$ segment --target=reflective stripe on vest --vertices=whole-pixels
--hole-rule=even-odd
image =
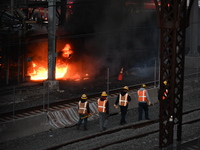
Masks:
[[[98,102],[98,110],[99,112],[103,112],[106,113],[106,104],[108,100],[101,101],[99,98],[97,102]]]
[[[138,101],[140,102],[144,101],[148,102],[146,95],[146,91],[148,90],[144,90],[142,91],[138,90]]]
[[[88,102],[87,101],[83,103],[82,104],[80,100],[79,103],[79,108],[78,113],[81,114],[87,114],[87,104]]]
[[[126,93],[123,97],[120,93],[119,98],[119,105],[122,106],[127,106],[128,102],[128,93]]]

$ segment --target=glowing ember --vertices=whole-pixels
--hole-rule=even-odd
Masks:
[[[87,74],[84,75],[86,76],[82,79],[85,80],[89,79],[89,75]]]
[[[76,75],[72,78],[76,81],[80,81],[80,77],[81,78],[79,74],[74,74]]]

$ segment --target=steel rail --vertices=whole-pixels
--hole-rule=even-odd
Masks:
[[[50,147],[44,150],[52,150],[60,148],[67,145],[77,143],[82,141],[87,140],[94,138],[96,138],[100,136],[102,136],[113,133],[118,132],[125,129],[135,129],[140,128],[154,124],[159,122],[159,119],[154,119],[156,120],[152,120],[145,122],[138,123],[136,124],[128,125],[115,129],[113,129],[106,131],[98,133],[92,135],[77,139],[70,141],[69,141],[65,143]],[[127,138],[106,144],[95,148],[93,149],[98,149],[102,148],[115,144],[122,142],[126,142],[126,141],[139,138],[155,133],[159,132],[159,130],[156,130],[148,132],[141,134],[140,134]],[[200,117],[199,119],[196,119],[192,120],[182,123],[183,125],[188,124],[194,123],[200,121]],[[195,108],[197,109],[190,110],[183,113],[183,115],[185,115],[193,112],[198,111],[200,110],[200,108]]]
[[[27,108],[18,110],[17,109],[14,113],[15,115],[13,116],[13,111],[5,113],[1,113],[0,116],[0,123],[9,121],[23,118],[35,115],[41,114],[45,112],[52,111],[56,111],[68,108],[71,106],[73,106],[81,99],[78,97],[72,97],[74,98],[67,99],[63,99],[49,104],[48,108],[44,108],[44,106],[42,105]],[[142,85],[140,84],[136,84],[134,85],[129,85],[129,90],[131,91],[135,91]],[[118,88],[112,89],[109,90],[109,95],[118,93],[121,91],[122,87]],[[100,92],[96,92],[98,93],[94,93],[87,96],[90,97],[89,100],[99,96],[102,93]],[[189,79],[194,78],[196,77],[197,73],[193,73],[185,76],[185,79]],[[153,87],[154,87],[155,81],[148,81],[150,82],[145,82],[148,88]],[[25,88],[21,87],[20,87],[21,90]],[[27,90],[27,88],[30,86],[25,86]],[[156,81],[157,83],[159,82],[157,81]],[[10,93],[10,88],[9,91]]]
[[[151,134],[158,133],[160,130],[159,129],[157,130],[152,131],[137,135],[127,138],[125,138],[121,140],[116,140],[118,141],[108,143],[104,145],[100,146],[90,149],[91,150],[96,150],[101,148],[105,148],[105,147],[120,143],[126,142],[130,140],[136,139],[147,136]],[[189,124],[197,122],[200,122],[200,118],[198,119],[196,119],[188,121],[184,123],[182,123],[182,125]]]
[[[25,108],[27,109],[16,110],[15,113],[14,117],[13,115],[13,111],[5,113],[0,114],[0,122],[4,122],[9,121],[15,119],[26,118],[24,117],[31,116],[41,114],[45,112],[52,111],[56,111],[68,108],[75,105],[81,99],[78,97],[73,97],[75,98],[68,99],[64,99],[56,102],[50,103],[48,108],[44,108],[44,106],[42,105],[33,107]],[[93,101],[95,101],[91,99],[93,99],[96,97],[100,97],[98,96],[102,93],[100,92],[96,93],[95,93],[88,95],[88,100]],[[117,89],[112,89],[109,91],[109,95],[118,93],[120,92],[122,88],[115,88]],[[137,89],[142,85],[138,84],[137,85],[133,85],[129,86],[129,91],[133,90],[133,91]],[[154,81],[150,82],[148,82],[145,84],[149,87],[148,88],[154,85]]]

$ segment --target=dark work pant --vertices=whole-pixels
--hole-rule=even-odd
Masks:
[[[138,105],[138,119],[139,121],[142,120],[143,113],[143,109],[145,113],[145,119],[148,120],[149,120],[149,116],[148,111],[149,110],[148,105],[146,102],[139,102]]]
[[[126,123],[125,118],[126,118],[127,110],[128,106],[120,106],[121,116],[120,124]]]
[[[107,127],[108,122],[109,114],[101,112],[99,112],[99,118],[100,130],[102,130]]]
[[[83,119],[80,118],[87,116],[86,114],[79,114],[79,120],[77,125],[79,126],[82,122],[84,119],[84,129],[88,128],[87,127],[87,117]]]

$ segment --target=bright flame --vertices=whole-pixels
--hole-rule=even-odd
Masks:
[[[72,55],[73,51],[71,50],[71,46],[68,44],[66,44],[64,48],[62,50],[63,54],[62,52],[62,56],[67,58],[70,59]]]
[[[45,68],[41,66],[42,67],[37,67],[37,65],[33,62],[32,66],[33,64],[33,73],[29,74],[31,75],[31,80],[38,80],[47,79],[47,69],[45,69]]]
[[[56,64],[56,79],[63,78],[67,72],[68,68],[68,65],[64,63],[60,60],[58,60]]]
[[[57,58],[56,63],[56,73],[55,75],[56,79],[67,78],[66,76],[68,69],[69,65],[70,64],[66,63],[66,59],[62,59],[65,58],[70,59],[72,55],[73,51],[71,50],[71,46],[68,44],[66,44],[64,48],[63,48],[61,52],[62,52],[62,56],[61,58]],[[31,76],[31,80],[44,80],[48,78],[48,70],[46,66],[47,66],[46,61],[44,66],[41,62],[33,62],[32,60],[32,67],[31,65],[32,71],[28,74]],[[69,78],[72,78],[77,80],[77,78],[80,78],[80,75],[76,74],[75,76]]]

